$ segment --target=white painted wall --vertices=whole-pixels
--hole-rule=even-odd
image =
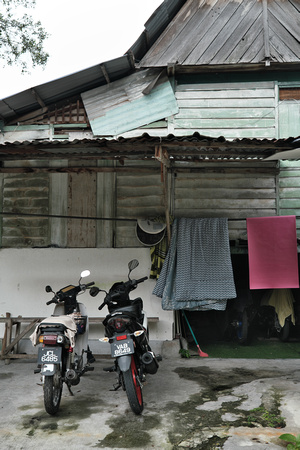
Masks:
[[[151,263],[150,258],[150,252],[148,248],[119,249],[60,249],[51,248],[47,249],[0,249],[0,284],[1,288],[0,305],[0,316],[4,318],[7,311],[14,317],[20,315],[24,317],[45,317],[52,314],[54,305],[47,306],[46,302],[52,299],[52,294],[45,293],[45,287],[48,283],[55,291],[69,284],[77,284],[82,270],[89,268],[91,275],[83,280],[86,282],[95,281],[96,285],[103,289],[108,290],[113,283],[117,281],[127,280],[129,259],[137,258],[140,264],[132,274],[132,278],[138,279],[144,276],[149,276]],[[172,340],[173,316],[172,311],[163,311],[161,307],[161,299],[151,294],[155,284],[155,280],[148,280],[139,285],[136,290],[132,292],[132,298],[142,297],[148,317],[159,317],[159,322],[150,324],[150,339],[154,350],[161,341]],[[102,311],[98,311],[98,307],[102,302],[105,294],[99,293],[97,297],[91,297],[87,292],[79,296],[78,300],[86,305],[89,317],[104,317],[107,311],[106,306]],[[90,344],[93,351],[97,353],[109,353],[109,348],[100,348],[98,339],[104,335],[104,329],[102,325],[92,325],[90,329]],[[28,342],[23,339],[21,349],[26,345],[26,352],[29,353]],[[4,334],[4,324],[0,324],[0,339]]]

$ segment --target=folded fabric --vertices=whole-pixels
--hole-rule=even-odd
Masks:
[[[212,309],[225,310],[227,299],[236,297],[236,293],[231,260],[228,232],[228,220],[224,218],[217,218],[191,219],[183,218],[174,220],[172,231],[172,236],[169,250],[159,278],[152,293],[162,298],[162,308],[167,310],[190,309],[205,310]]]
[[[38,343],[38,338],[40,334],[40,327],[51,327],[51,324],[62,324],[66,327],[65,334],[69,339],[70,343],[73,348],[75,347],[75,335],[77,331],[76,323],[73,318],[69,315],[63,315],[59,316],[51,316],[44,319],[37,325],[34,331],[30,337],[31,342],[35,347]]]

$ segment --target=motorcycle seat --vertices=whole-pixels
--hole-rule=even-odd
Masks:
[[[43,322],[39,327],[40,330],[43,330],[43,333],[54,333],[52,332],[59,333],[63,333],[65,332],[67,328],[64,324],[58,323],[57,324],[53,323],[47,323]]]
[[[110,314],[116,313],[117,312],[128,313],[129,315],[133,315],[134,317],[139,318],[142,316],[143,302],[141,298],[140,298],[135,299],[130,301],[130,305],[124,306],[116,306],[110,309]]]

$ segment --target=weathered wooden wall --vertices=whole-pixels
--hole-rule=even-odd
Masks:
[[[95,217],[108,220],[85,220],[28,216],[29,217],[1,215],[2,247],[45,247],[50,245],[60,247],[121,248],[141,246],[136,237],[136,218],[165,217],[165,208],[164,185],[161,178],[160,164],[156,162],[143,163],[131,162],[124,167],[118,163],[107,161],[102,164],[107,171],[99,172],[66,173],[8,174],[1,174],[3,213],[14,211],[30,214]],[[296,215],[298,232],[300,237],[300,161],[280,161],[280,173],[278,177],[278,162],[274,161],[264,162],[252,161],[240,163],[234,162],[186,164],[184,169],[177,162],[168,176],[168,197],[170,214],[175,217],[228,217],[230,240],[246,239],[246,217],[253,217],[279,215]]]
[[[263,164],[255,162],[250,162],[246,164],[230,163],[225,165],[213,164],[203,164],[200,169],[194,169],[192,173],[182,172],[176,173],[174,185],[174,217],[227,217],[229,221],[229,232],[231,240],[246,239],[246,217],[271,216],[276,214],[276,171],[274,162]]]
[[[174,130],[176,135],[185,135],[198,130],[200,134],[218,137],[221,136],[231,139],[238,137],[257,138],[272,138],[276,137],[276,131],[277,127],[275,110],[276,102],[274,84],[273,82],[263,82],[259,83],[195,84],[183,84],[176,87],[176,97],[179,108],[179,113],[174,116]]]
[[[136,219],[139,218],[151,218],[159,216],[164,216],[165,212],[164,206],[163,185],[160,174],[158,163],[148,165],[149,168],[142,171],[136,166],[131,173],[120,173],[117,175],[116,194],[116,212],[118,218]],[[116,239],[115,241],[116,247],[135,247],[140,245],[136,235],[136,222],[121,221],[116,223]]]
[[[2,212],[14,212],[21,211],[26,214],[36,214],[47,215],[49,212],[49,175],[40,173],[42,174],[29,174],[8,175],[2,177]],[[2,247],[43,247],[48,245],[49,239],[49,222],[47,217],[23,216],[2,215]]]
[[[278,214],[283,216],[284,215],[296,215],[297,235],[300,239],[300,161],[280,161],[279,189],[278,202]]]

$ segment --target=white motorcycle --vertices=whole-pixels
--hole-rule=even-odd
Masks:
[[[49,305],[55,303],[54,314],[39,323],[30,338],[34,346],[42,344],[38,349],[38,367],[34,372],[42,374],[44,397],[44,403],[46,412],[52,415],[56,414],[59,409],[63,387],[63,383],[65,382],[72,396],[71,386],[76,385],[80,382],[80,378],[86,371],[95,370],[90,365],[95,360],[88,346],[88,318],[85,306],[77,301],[77,295],[84,292],[90,287],[94,285],[94,281],[83,285],[81,279],[90,275],[90,272],[87,270],[82,272],[77,286],[71,285],[66,286],[55,293],[50,286],[46,286],[46,292],[50,292],[54,293],[54,297],[45,304]]]

